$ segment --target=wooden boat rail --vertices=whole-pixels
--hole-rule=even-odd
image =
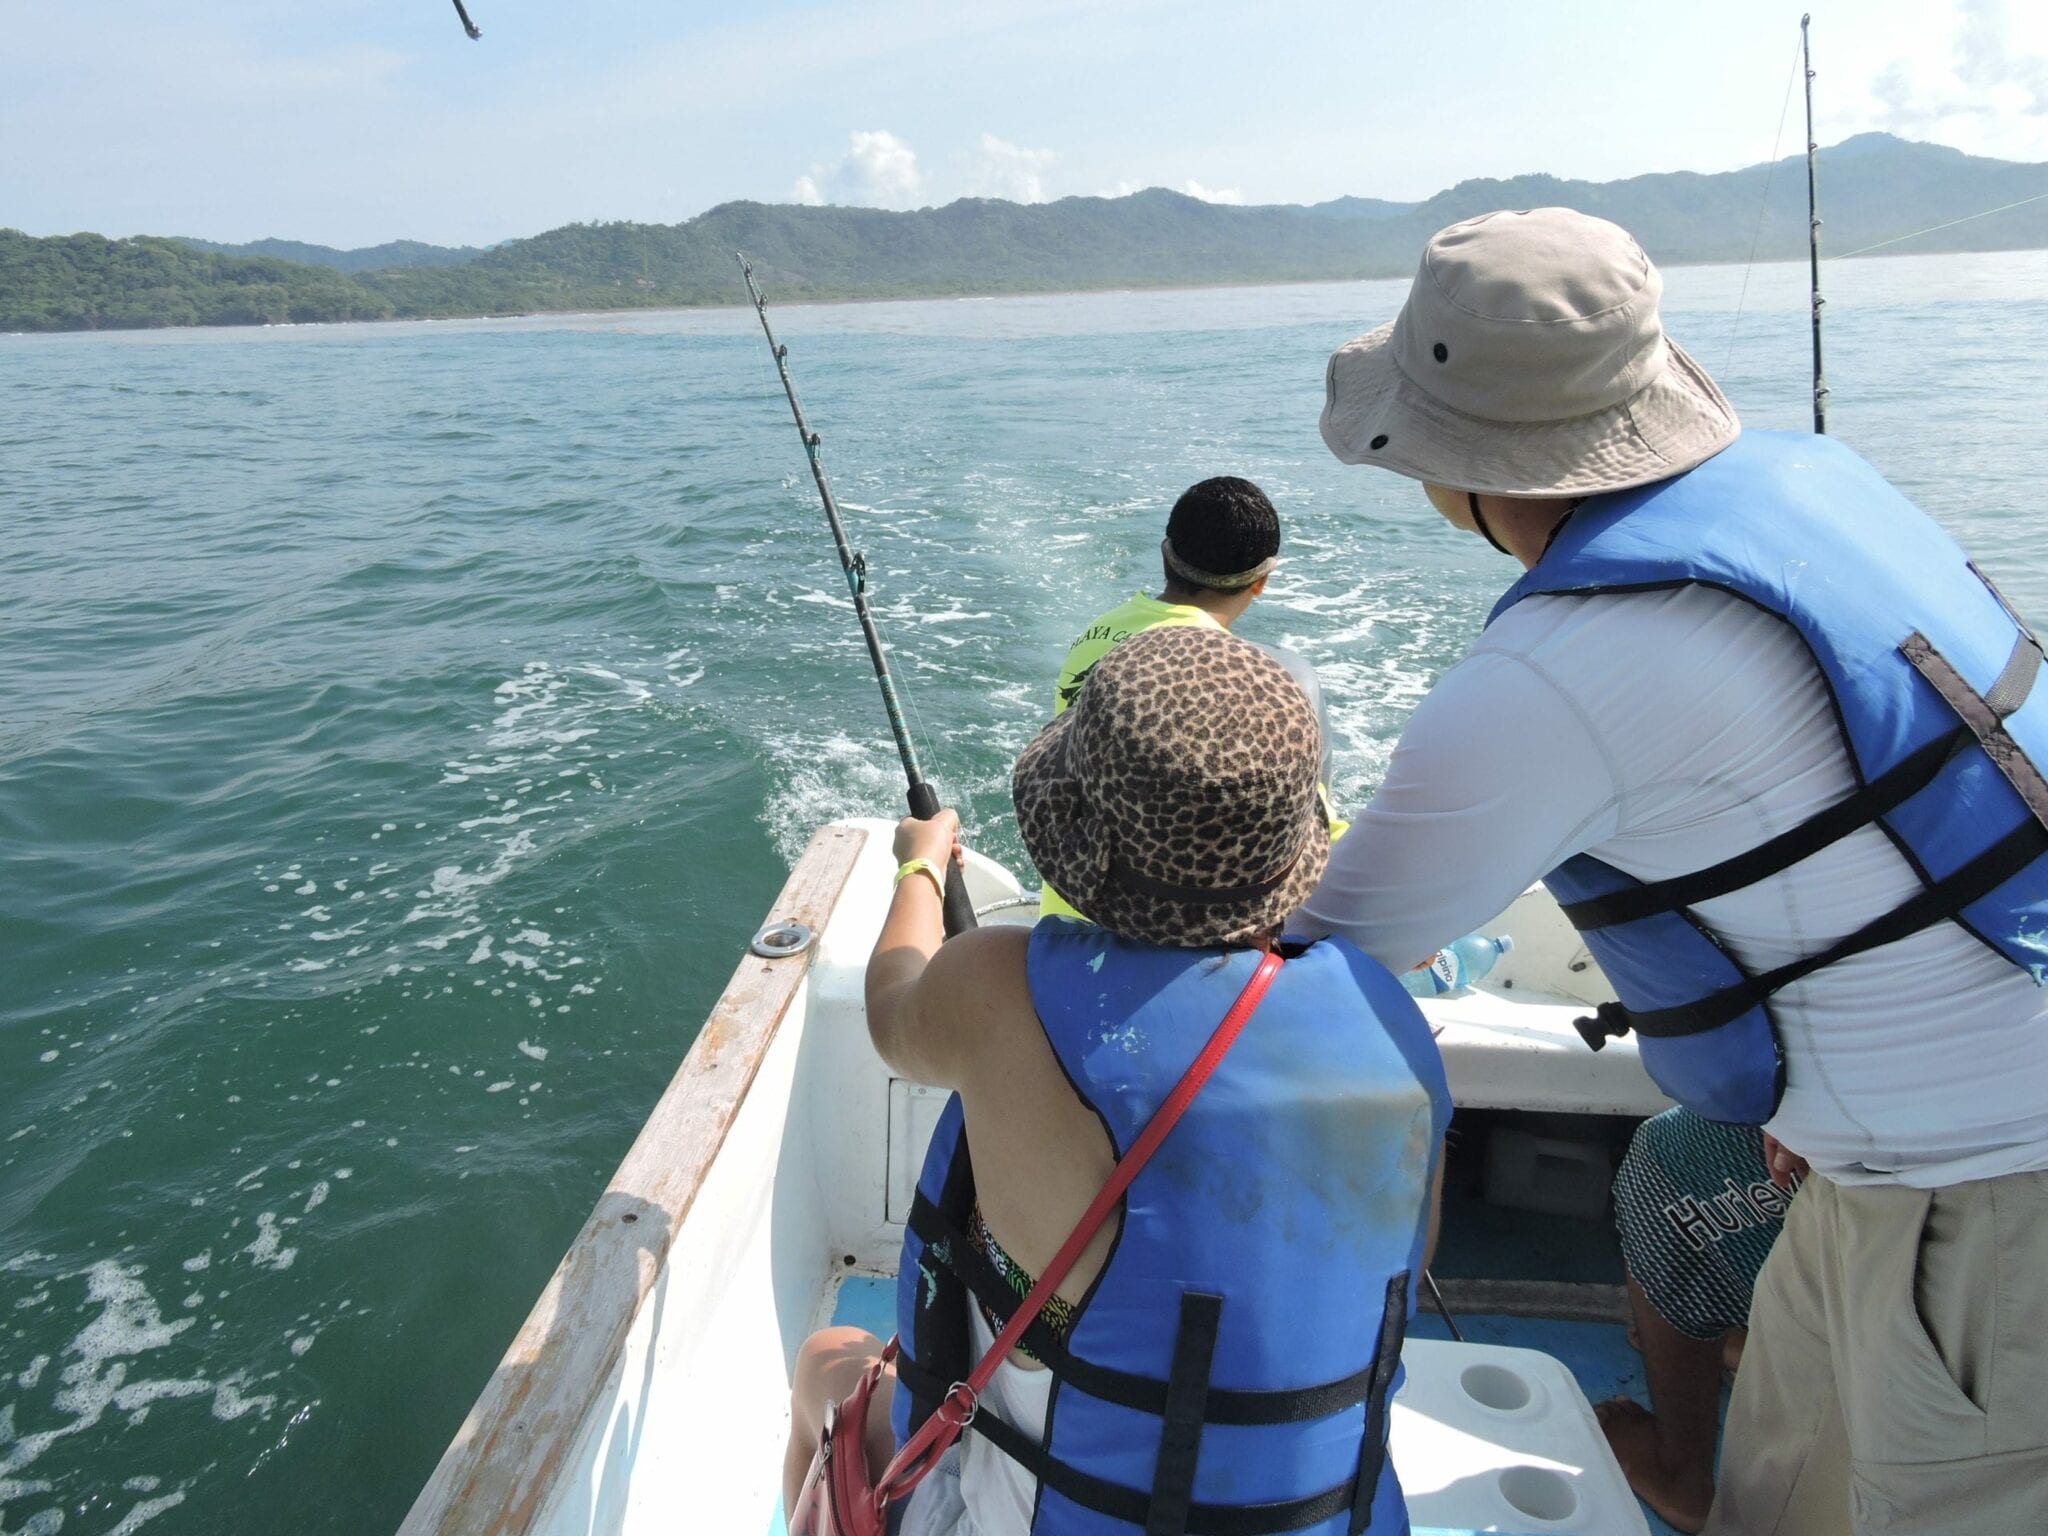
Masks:
[[[533,1529],[614,1369],[634,1320],[655,1281],[810,968],[816,945],[785,959],[743,958],[676,1073],[400,1528],[400,1536],[518,1536]],[[772,923],[797,922],[823,933],[867,837],[861,828],[830,824],[818,830],[768,913]]]

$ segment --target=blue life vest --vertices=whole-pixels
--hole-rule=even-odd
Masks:
[[[1385,1463],[1387,1412],[1426,1237],[1429,1189],[1450,1106],[1436,1045],[1412,999],[1386,970],[1341,940],[1325,939],[1290,957],[1236,1044],[1126,1193],[1119,1236],[1063,1341],[1039,1318],[1024,1340],[1054,1376],[1043,1443],[981,1410],[970,1424],[1039,1480],[1034,1536],[1131,1536],[1134,1532],[1400,1534],[1409,1529],[1397,1480]],[[1031,999],[1063,1070],[1123,1155],[1210,1037],[1256,968],[1256,952],[1173,949],[1129,942],[1091,925],[1048,917],[1033,932],[1028,959]],[[926,1156],[898,1277],[899,1382],[894,1420],[898,1444],[972,1368],[968,1310],[975,1296],[1006,1321],[1019,1299],[965,1234],[976,1196],[957,1096],[945,1111]]]
[[[2048,789],[2036,764],[2048,762],[2048,700],[2032,689],[2042,648],[1954,541],[1853,452],[1823,436],[1749,431],[1716,457],[1669,482],[1594,499],[1572,514],[1535,567],[1500,599],[1492,618],[1529,595],[1636,592],[1697,584],[1728,591],[1787,621],[1808,648],[1827,685],[1859,789],[1801,825],[1705,870],[1647,885],[1587,854],[1571,858],[1545,878],[1620,997],[1578,1026],[1593,1047],[1633,1027],[1648,1071],[1668,1095],[1714,1121],[1762,1125],[1776,1112],[1785,1078],[1771,995],[1826,965],[1951,920],[2041,982],[2048,959]],[[1841,941],[1760,975],[1744,970],[1694,907],[1768,878],[1869,824],[1881,826],[1922,880],[1921,892]]]

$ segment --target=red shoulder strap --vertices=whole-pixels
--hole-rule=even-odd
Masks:
[[[1140,1133],[1064,1243],[966,1381],[955,1385],[931,1416],[914,1431],[879,1478],[876,1494],[882,1505],[905,1496],[922,1479],[973,1417],[979,1398],[1002,1363],[1049,1300],[1136,1177],[1212,1075],[1261,1002],[1284,961],[1276,951],[1265,952],[1253,974],[1205,1046]],[[892,1339],[888,1357],[892,1359],[896,1346]]]

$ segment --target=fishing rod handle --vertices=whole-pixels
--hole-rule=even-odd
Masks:
[[[949,858],[946,862],[942,905],[945,935],[949,938],[979,926],[965,885],[963,872],[958,861]],[[928,780],[917,778],[909,785],[908,798],[911,816],[928,822],[937,815],[941,807],[936,791]]]

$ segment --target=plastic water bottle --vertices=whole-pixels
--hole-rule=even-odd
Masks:
[[[1440,996],[1465,989],[1488,975],[1500,957],[1512,951],[1514,941],[1510,935],[1490,936],[1472,932],[1434,954],[1428,965],[1402,974],[1402,984],[1413,995],[1426,998]]]

